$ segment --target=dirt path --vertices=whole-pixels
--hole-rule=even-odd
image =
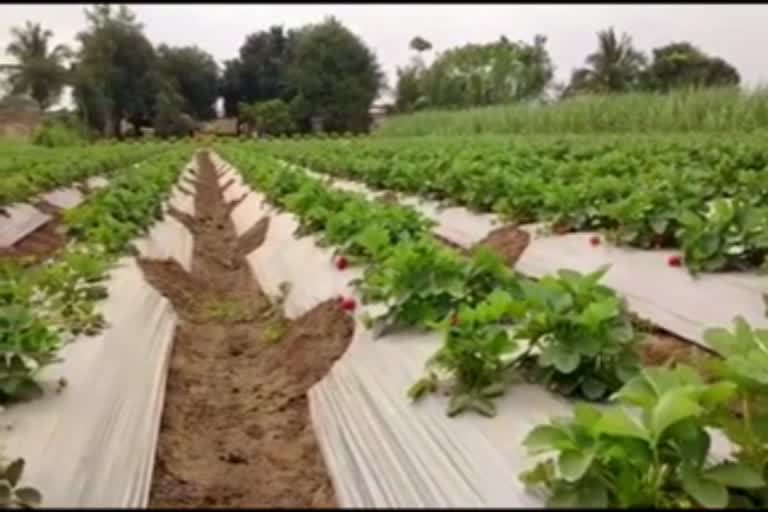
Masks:
[[[147,280],[171,300],[180,318],[174,343],[150,499],[150,507],[335,507],[335,498],[311,427],[306,391],[324,375],[348,347],[353,327],[352,320],[330,300],[292,322],[281,317],[280,308],[270,304],[251,274],[242,254],[260,245],[268,228],[268,219],[262,219],[238,241],[229,214],[232,205],[225,204],[208,154],[199,156],[200,172],[196,185],[196,217],[182,219],[196,237],[191,276],[175,261],[141,261]]]

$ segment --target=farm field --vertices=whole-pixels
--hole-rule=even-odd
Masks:
[[[50,506],[291,506],[318,507],[471,506],[713,507],[766,505],[768,446],[765,370],[768,366],[766,311],[768,232],[765,135],[680,133],[667,135],[359,137],[258,142],[112,144],[34,151],[19,145],[0,156],[0,241],[3,366],[0,372],[4,457],[26,461],[11,465],[9,503]]]

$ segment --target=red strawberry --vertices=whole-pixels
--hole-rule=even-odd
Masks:
[[[350,312],[355,311],[356,305],[355,299],[350,297],[351,298],[346,298],[341,301],[340,306],[342,310]]]
[[[682,260],[681,256],[677,255],[673,255],[668,258],[668,265],[672,267],[680,267],[682,264]]]
[[[348,260],[343,256],[339,256],[336,261],[336,265],[337,269],[342,270],[344,270],[348,265]]]
[[[600,245],[601,241],[600,237],[596,235],[592,235],[594,236],[590,237],[589,241],[592,246],[596,246]]]

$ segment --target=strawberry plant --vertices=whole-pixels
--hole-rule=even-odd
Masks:
[[[768,478],[768,371],[768,329],[754,329],[740,316],[734,320],[733,332],[723,328],[712,328],[705,331],[703,339],[724,358],[710,361],[709,366],[715,375],[738,384],[734,407],[722,410],[714,422],[736,446],[734,456],[738,461],[753,468],[764,478]],[[750,500],[762,507],[768,506],[768,489],[761,488],[757,490],[749,490],[744,493]],[[734,409],[739,413],[734,414]]]
[[[2,305],[0,309],[0,401],[4,402],[12,400],[31,398],[40,395],[42,391],[35,379],[41,369],[57,360],[57,352],[61,344],[61,338],[43,319],[22,305]]]
[[[440,325],[445,333],[445,343],[427,363],[428,376],[416,382],[407,392],[414,401],[438,389],[439,373],[447,373],[454,381],[450,389],[451,397],[448,407],[448,415],[453,416],[468,410],[473,410],[486,416],[495,416],[496,409],[492,399],[503,394],[512,360],[510,356],[518,346],[503,323],[509,306],[513,300],[511,295],[501,290],[496,290],[474,307],[463,305],[459,311]]]
[[[556,276],[546,276],[538,281],[525,280],[521,282],[523,296],[511,310],[517,325],[515,331],[518,338],[528,341],[528,346],[516,363],[529,379],[542,383],[566,395],[576,394],[591,400],[600,400],[616,390],[636,372],[638,364],[634,345],[638,339],[622,302],[615,292],[598,283],[608,268],[585,275],[569,270],[560,270]]]
[[[766,487],[763,476],[745,464],[729,460],[714,462],[710,451],[711,436],[707,428],[707,419],[735,394],[735,384],[723,381],[707,385],[692,368],[681,366],[674,369],[648,367],[628,382],[617,394],[617,404],[602,410],[582,403],[576,407],[572,418],[553,419],[549,424],[535,427],[523,441],[531,454],[554,454],[520,476],[528,486],[542,486],[550,492],[548,507],[623,508],[630,507],[675,508],[709,507],[716,508],[740,504],[739,492]]]
[[[691,248],[694,271],[753,268],[762,264],[763,242],[761,236],[744,234],[743,239],[713,243],[711,233],[720,229],[710,226],[699,236],[696,229],[683,226],[684,217],[706,211],[708,202],[719,197],[758,209],[768,196],[768,187],[761,178],[767,156],[759,137],[735,140],[728,137],[704,141],[686,136],[674,138],[649,136],[585,138],[526,138],[525,143],[504,137],[475,137],[469,145],[462,137],[396,138],[373,138],[353,143],[322,140],[278,142],[256,148],[250,144],[243,145],[286,162],[297,163],[322,173],[365,182],[370,186],[415,194],[484,211],[493,211],[518,222],[550,222],[560,231],[605,229],[610,242],[642,248]],[[689,231],[688,235],[681,234],[681,227]]]
[[[708,203],[706,212],[703,216],[687,210],[680,218],[682,225],[680,236],[687,266],[692,272],[732,270],[741,270],[763,265],[768,251],[768,209],[749,205],[737,200],[720,198]]]
[[[16,459],[7,464],[0,463],[0,508],[32,508],[40,505],[42,499],[42,495],[37,489],[28,486],[20,487],[19,485],[24,469],[24,459]]]
[[[486,249],[480,249],[467,260],[430,238],[423,238],[399,244],[383,261],[366,269],[362,281],[357,283],[365,303],[384,302],[387,311],[370,319],[380,324],[382,328],[415,326],[426,327],[432,323],[440,321],[463,305],[476,305],[496,288],[515,290],[517,277],[497,256]]]

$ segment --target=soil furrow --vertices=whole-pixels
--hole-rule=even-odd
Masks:
[[[306,395],[307,390],[324,375],[347,348],[353,331],[353,320],[329,300],[293,322],[283,318],[279,304],[272,305],[253,278],[244,256],[263,242],[269,219],[254,219],[254,226],[239,240],[229,215],[234,205],[225,203],[208,153],[198,155],[199,170],[197,181],[188,183],[195,188],[196,216],[184,218],[195,239],[191,274],[174,261],[139,261],[149,282],[171,300],[179,316],[172,354],[149,507],[336,507],[334,494],[312,429]]]
[[[42,200],[34,205],[42,212],[49,214],[52,218],[40,227],[17,242],[12,247],[0,248],[0,259],[6,258],[25,262],[26,265],[35,264],[53,255],[65,246],[68,240],[65,227],[62,222],[62,209]]]

